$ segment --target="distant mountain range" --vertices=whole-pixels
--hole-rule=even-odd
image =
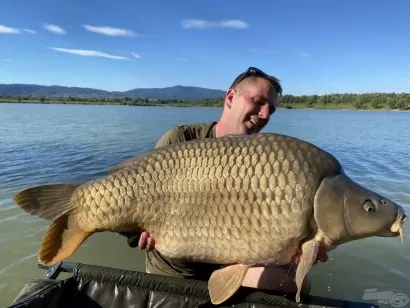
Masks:
[[[125,97],[154,99],[171,100],[185,100],[218,99],[223,97],[225,92],[221,90],[189,86],[178,86],[159,88],[138,88],[126,91],[108,91],[90,88],[73,87],[59,86],[55,85],[51,86],[47,86],[31,84],[0,84],[0,96],[9,96],[62,97],[93,98],[121,98]]]

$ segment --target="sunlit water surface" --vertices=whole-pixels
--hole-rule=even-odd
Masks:
[[[125,159],[152,148],[159,137],[170,127],[183,123],[205,122],[218,119],[221,110],[217,108],[178,108],[150,107],[0,104],[0,276],[1,307],[9,304],[28,279],[43,277],[45,273],[37,268],[37,252],[48,222],[29,215],[16,207],[11,198],[15,192],[29,186],[54,182],[71,182],[86,181],[105,174],[111,166]],[[409,210],[410,202],[410,113],[397,112],[295,110],[280,110],[273,117],[270,124],[264,131],[279,132],[302,138],[314,143],[329,151],[339,159],[350,176],[359,182],[399,202]],[[329,261],[315,266],[311,273],[313,283],[312,294],[361,301],[365,290],[371,288],[398,291],[410,295],[410,231],[406,225],[404,245],[399,239],[373,238],[347,244],[330,253]],[[144,270],[144,256],[142,252],[128,247],[124,238],[116,234],[102,233],[94,236],[69,260],[129,269]]]

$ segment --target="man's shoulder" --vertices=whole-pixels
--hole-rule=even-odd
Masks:
[[[214,126],[217,122],[211,122],[207,123],[201,123],[185,124],[176,126],[171,128],[163,134],[157,142],[156,147],[168,145],[174,143],[183,142],[195,139],[212,137],[214,133]]]

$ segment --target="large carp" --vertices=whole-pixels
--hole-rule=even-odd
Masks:
[[[208,283],[210,296],[213,303],[221,303],[233,295],[240,286],[249,268],[260,265],[289,263],[299,247],[303,247],[296,273],[297,294],[295,300],[300,301],[300,292],[304,279],[315,260],[320,246],[326,250],[330,250],[343,243],[372,236],[394,237],[402,234],[402,225],[406,217],[402,207],[378,194],[363,187],[347,176],[338,160],[327,152],[310,143],[288,136],[276,134],[261,133],[247,136],[230,136],[214,139],[204,139],[175,144],[156,149],[116,166],[107,176],[81,184],[53,184],[30,188],[15,194],[14,201],[27,212],[52,221],[42,243],[38,260],[47,265],[55,263],[72,255],[86,239],[94,233],[103,231],[124,232],[137,232],[148,231],[155,239],[155,247],[162,255],[186,260],[222,264],[227,266],[212,273]]]

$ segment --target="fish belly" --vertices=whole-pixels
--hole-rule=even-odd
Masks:
[[[76,201],[82,209],[79,219],[83,228],[87,230],[131,231],[146,230],[154,236],[156,249],[166,256],[200,262],[231,263],[286,262],[290,259],[302,239],[312,235],[313,198],[321,179],[326,175],[335,173],[340,167],[336,160],[327,153],[312,145],[290,137],[273,134],[257,134],[259,135],[196,140],[161,148],[137,158],[127,166],[104,178],[87,183],[78,190]]]

